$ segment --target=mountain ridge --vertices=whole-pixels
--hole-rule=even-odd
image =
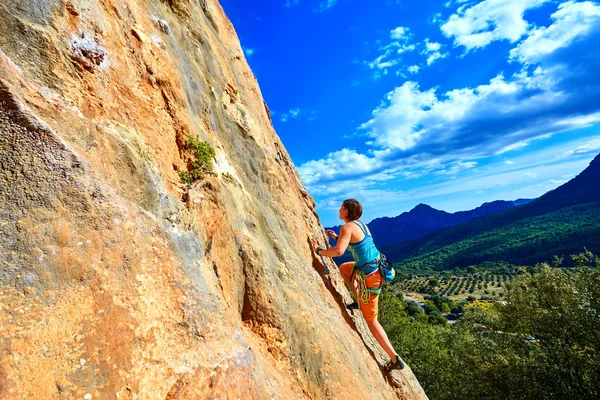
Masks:
[[[423,264],[429,258],[429,264],[439,268],[445,263],[444,268],[463,267],[472,262],[496,261],[533,263],[550,260],[555,255],[567,258],[570,254],[582,252],[584,246],[593,251],[600,252],[600,242],[595,238],[600,236],[600,154],[590,162],[588,167],[568,182],[546,193],[537,199],[524,205],[495,213],[454,226],[435,231],[414,240],[382,248],[383,252],[395,262]],[[502,259],[492,254],[504,254]],[[486,256],[486,246],[491,249]]]

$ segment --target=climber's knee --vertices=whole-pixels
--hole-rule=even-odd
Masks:
[[[355,263],[353,262],[347,262],[340,265],[339,269],[340,273],[346,282],[350,282],[350,277],[352,273],[352,269],[353,269]]]

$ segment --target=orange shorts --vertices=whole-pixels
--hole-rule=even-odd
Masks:
[[[366,304],[360,301],[357,301],[364,318],[368,323],[376,320],[378,315],[378,300],[379,296],[371,294],[369,300]],[[366,277],[366,284],[368,288],[377,288],[381,286],[383,277],[378,269],[377,271]],[[345,281],[349,282],[355,262],[348,262],[342,264],[339,268],[341,274]],[[356,272],[353,277],[353,284],[355,283],[356,277]]]

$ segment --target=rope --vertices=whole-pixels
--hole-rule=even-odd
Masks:
[[[356,273],[356,279],[358,286],[357,290],[359,299],[357,299],[363,303],[363,304],[367,304],[370,298],[370,293],[369,289],[366,284],[366,280],[365,275],[363,271],[357,270]]]

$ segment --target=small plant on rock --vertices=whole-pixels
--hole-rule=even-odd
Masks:
[[[232,175],[228,172],[225,172],[221,174],[224,179],[229,182],[232,183],[234,182],[234,179]]]
[[[216,154],[214,148],[207,142],[200,141],[198,138],[190,137],[186,143],[186,149],[193,150],[194,152],[194,158],[191,162],[191,171],[181,171],[180,176],[182,183],[189,185],[198,180],[202,179],[204,175],[213,173],[213,160]]]

